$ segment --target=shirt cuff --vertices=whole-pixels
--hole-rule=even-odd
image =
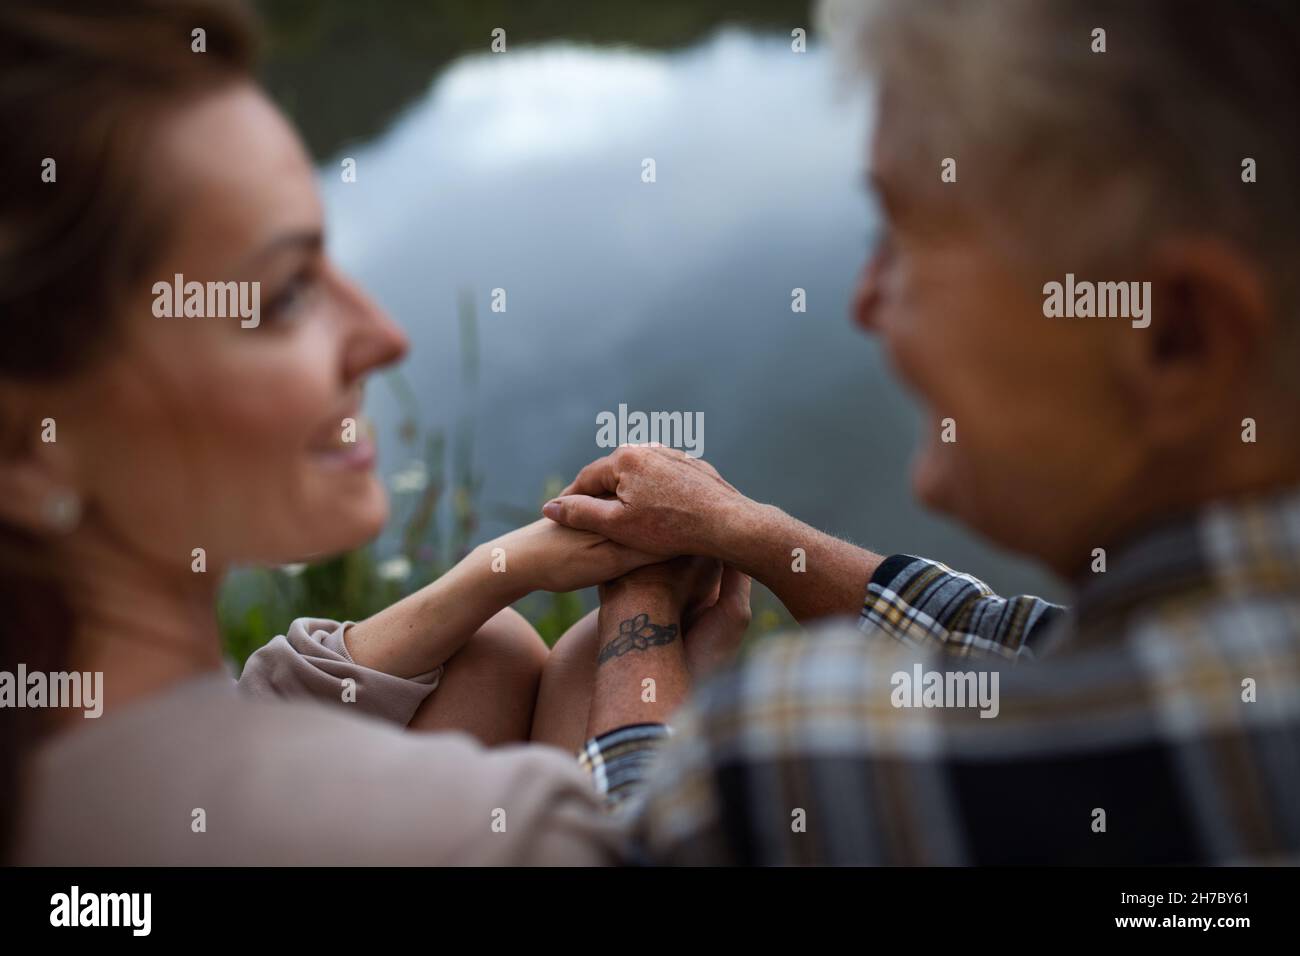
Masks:
[[[1007,658],[1032,657],[1034,643],[1066,614],[1064,608],[1030,595],[1001,598],[985,582],[933,560],[899,553],[883,560],[870,580],[857,624],[862,631],[886,636],[914,648],[936,648],[950,654]]]
[[[671,727],[661,723],[640,723],[617,728],[589,740],[577,756],[580,764],[590,773],[596,790],[604,797],[608,808],[617,809],[642,791],[651,765],[658,751],[671,735]]]

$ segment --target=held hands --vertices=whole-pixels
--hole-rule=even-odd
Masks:
[[[601,584],[602,617],[626,608],[631,619],[647,605],[667,611],[682,627],[687,669],[697,679],[735,656],[750,621],[750,578],[735,568],[699,555],[720,555],[725,535],[736,532],[754,505],[705,462],[661,446],[625,446],[585,467],[563,493],[543,509],[548,516],[480,546],[479,561],[492,566],[519,596],[534,590],[564,592]]]
[[[726,554],[728,534],[743,540],[753,504],[706,462],[665,446],[624,446],[585,467],[562,493],[544,507],[544,514],[565,526],[593,532],[645,554],[685,556],[641,567],[601,588],[602,618],[642,605],[663,607],[682,624],[687,669],[695,680],[734,658],[750,621],[750,577],[711,558]]]
[[[560,496],[545,505],[543,513],[563,525],[593,531],[636,550],[660,556],[698,555],[716,558],[757,579],[771,590],[799,622],[858,612],[868,583],[884,558],[804,524],[776,508],[749,499],[722,478],[712,466],[663,446],[624,446],[585,467]],[[791,561],[798,554],[801,564]]]
[[[545,505],[542,513],[565,526],[593,531],[634,548],[658,555],[695,555],[722,556],[722,540],[753,503],[722,478],[711,465],[676,450],[660,446],[624,446],[586,466],[560,496]]]

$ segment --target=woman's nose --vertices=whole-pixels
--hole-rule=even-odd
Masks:
[[[401,359],[408,351],[409,341],[405,333],[379,305],[353,281],[336,271],[335,278],[346,314],[349,333],[345,354],[346,374],[349,380],[377,368],[391,364]]]

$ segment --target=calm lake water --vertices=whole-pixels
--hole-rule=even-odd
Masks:
[[[665,53],[556,43],[454,60],[381,134],[320,163],[333,253],[408,329],[413,349],[401,369],[418,396],[423,426],[448,428],[472,421],[474,467],[483,477],[481,538],[502,531],[513,520],[537,513],[547,478],[567,477],[604,450],[596,446],[597,415],[626,403],[631,410],[703,412],[705,457],[744,492],[875,550],[926,553],[983,576],[1000,589],[1061,595],[1045,577],[920,510],[911,500],[906,473],[919,419],[872,342],[852,328],[846,313],[854,279],[869,245],[876,214],[861,185],[869,118],[866,97],[841,83],[825,50],[791,53],[789,38],[725,29],[688,48]],[[367,408],[380,421],[384,473],[400,470],[408,457],[394,437],[401,409],[391,391],[376,381]],[[460,298],[471,300],[477,315],[477,383],[463,370]],[[338,173],[343,156],[357,160],[357,182],[343,184]],[[791,312],[791,289],[806,289],[807,313]],[[657,182],[642,183],[642,160],[655,159]],[[506,312],[490,311],[493,288],[506,291]]]

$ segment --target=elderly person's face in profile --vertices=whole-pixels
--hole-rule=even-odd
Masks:
[[[1007,546],[1037,556],[1067,576],[1087,566],[1094,543],[1147,522],[1162,509],[1172,512],[1205,490],[1230,488],[1252,468],[1241,456],[1241,419],[1286,402],[1269,367],[1269,336],[1279,336],[1280,318],[1269,301],[1265,270],[1257,259],[1222,236],[1170,228],[1129,258],[1116,253],[1130,246],[1129,224],[1121,217],[1097,230],[1094,206],[1111,195],[1130,195],[1143,185],[1117,168],[1105,195],[1082,189],[1052,195],[1047,208],[1029,216],[991,191],[986,165],[999,160],[975,143],[948,147],[959,154],[957,183],[941,182],[941,162],[950,152],[936,152],[923,142],[931,117],[885,81],[868,170],[884,219],[883,239],[863,273],[854,308],[855,321],[878,336],[896,371],[927,411],[912,479],[918,498]],[[1069,271],[1081,280],[1150,281],[1150,327],[1138,328],[1126,318],[1051,318],[1044,313],[1044,284],[1063,280]],[[1082,239],[1071,230],[1080,222],[1095,223]]]
[[[939,159],[921,166],[910,148],[911,127],[920,121],[896,101],[884,96],[868,170],[879,201],[884,233],[859,289],[854,317],[878,336],[895,370],[926,410],[912,472],[915,494],[929,506],[947,512],[1013,547],[1024,534],[1042,533],[1041,524],[1026,517],[1064,507],[1051,489],[1071,487],[1072,506],[1082,515],[1094,513],[1143,466],[1127,437],[1128,413],[1108,367],[1110,340],[1129,331],[1097,322],[1072,324],[1043,317],[1040,285],[999,246],[979,211],[960,201],[954,185],[947,194],[939,181]],[[1062,528],[1061,533],[1073,536],[1078,528]]]

